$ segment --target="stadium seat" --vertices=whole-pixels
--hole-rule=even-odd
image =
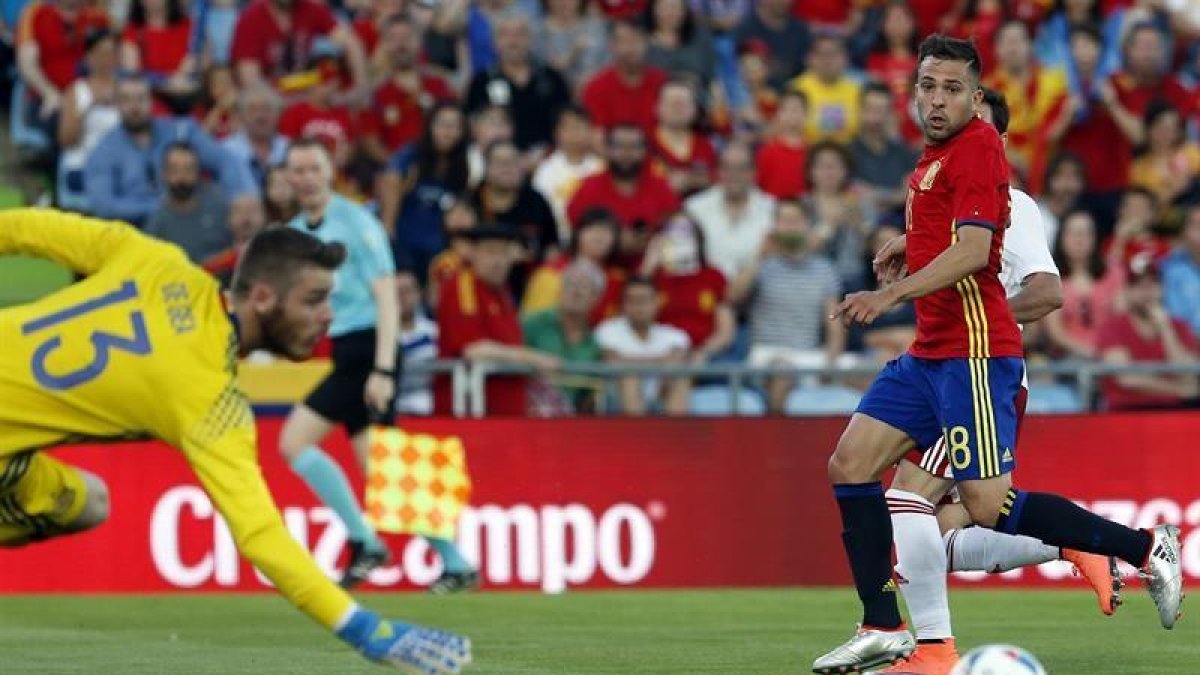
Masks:
[[[732,390],[728,387],[723,385],[712,385],[697,388],[692,391],[690,399],[690,409],[692,414],[698,416],[730,416],[734,414]],[[742,388],[736,392],[739,416],[762,416],[765,412],[765,404],[762,398],[756,391],[746,388]]]
[[[1066,385],[1058,384],[1030,384],[1026,412],[1032,414],[1077,413],[1083,410],[1076,390]]]
[[[809,416],[849,414],[855,410],[863,393],[847,386],[833,385],[800,387],[792,391],[785,403],[784,410],[787,415],[805,415]]]
[[[12,141],[22,160],[38,157],[50,148],[50,140],[42,130],[27,123],[29,101],[25,84],[18,79],[14,85],[10,109],[10,132]]]

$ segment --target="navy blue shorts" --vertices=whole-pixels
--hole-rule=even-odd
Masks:
[[[1023,359],[1015,357],[930,360],[905,354],[884,366],[862,399],[856,411],[885,423],[908,434],[920,448],[932,447],[941,437],[946,445],[954,480],[987,479],[1015,470],[1016,437],[1018,422],[1017,402],[1024,370]]]

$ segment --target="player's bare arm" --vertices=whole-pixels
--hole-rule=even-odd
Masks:
[[[951,286],[987,265],[993,233],[988,227],[965,225],[958,229],[958,240],[919,271],[879,290],[848,294],[833,315],[847,324],[856,323],[868,325],[897,304],[912,299],[922,297]]]
[[[1021,292],[1009,299],[1009,306],[1017,323],[1026,324],[1035,322],[1062,306],[1063,300],[1061,279],[1058,275],[1047,272],[1036,272],[1023,279]]]

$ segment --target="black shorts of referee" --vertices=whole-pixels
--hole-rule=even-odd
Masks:
[[[365,385],[375,366],[376,333],[373,328],[348,333],[331,339],[333,370],[309,395],[304,401],[305,405],[326,419],[343,425],[350,436],[354,436],[374,422],[390,423],[394,416],[395,395],[391,401],[385,414],[381,419],[369,410],[365,400]],[[400,353],[398,345],[395,373],[397,393],[401,366]]]

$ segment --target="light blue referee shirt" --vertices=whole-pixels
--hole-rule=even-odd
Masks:
[[[377,305],[371,286],[376,279],[395,274],[395,265],[386,233],[377,218],[364,208],[335,193],[326,208],[323,220],[316,229],[311,229],[303,213],[294,218],[288,226],[313,235],[325,242],[339,242],[347,248],[347,258],[335,273],[335,283],[330,298],[334,317],[328,334],[332,337],[339,337],[352,332],[375,328],[377,320]]]

